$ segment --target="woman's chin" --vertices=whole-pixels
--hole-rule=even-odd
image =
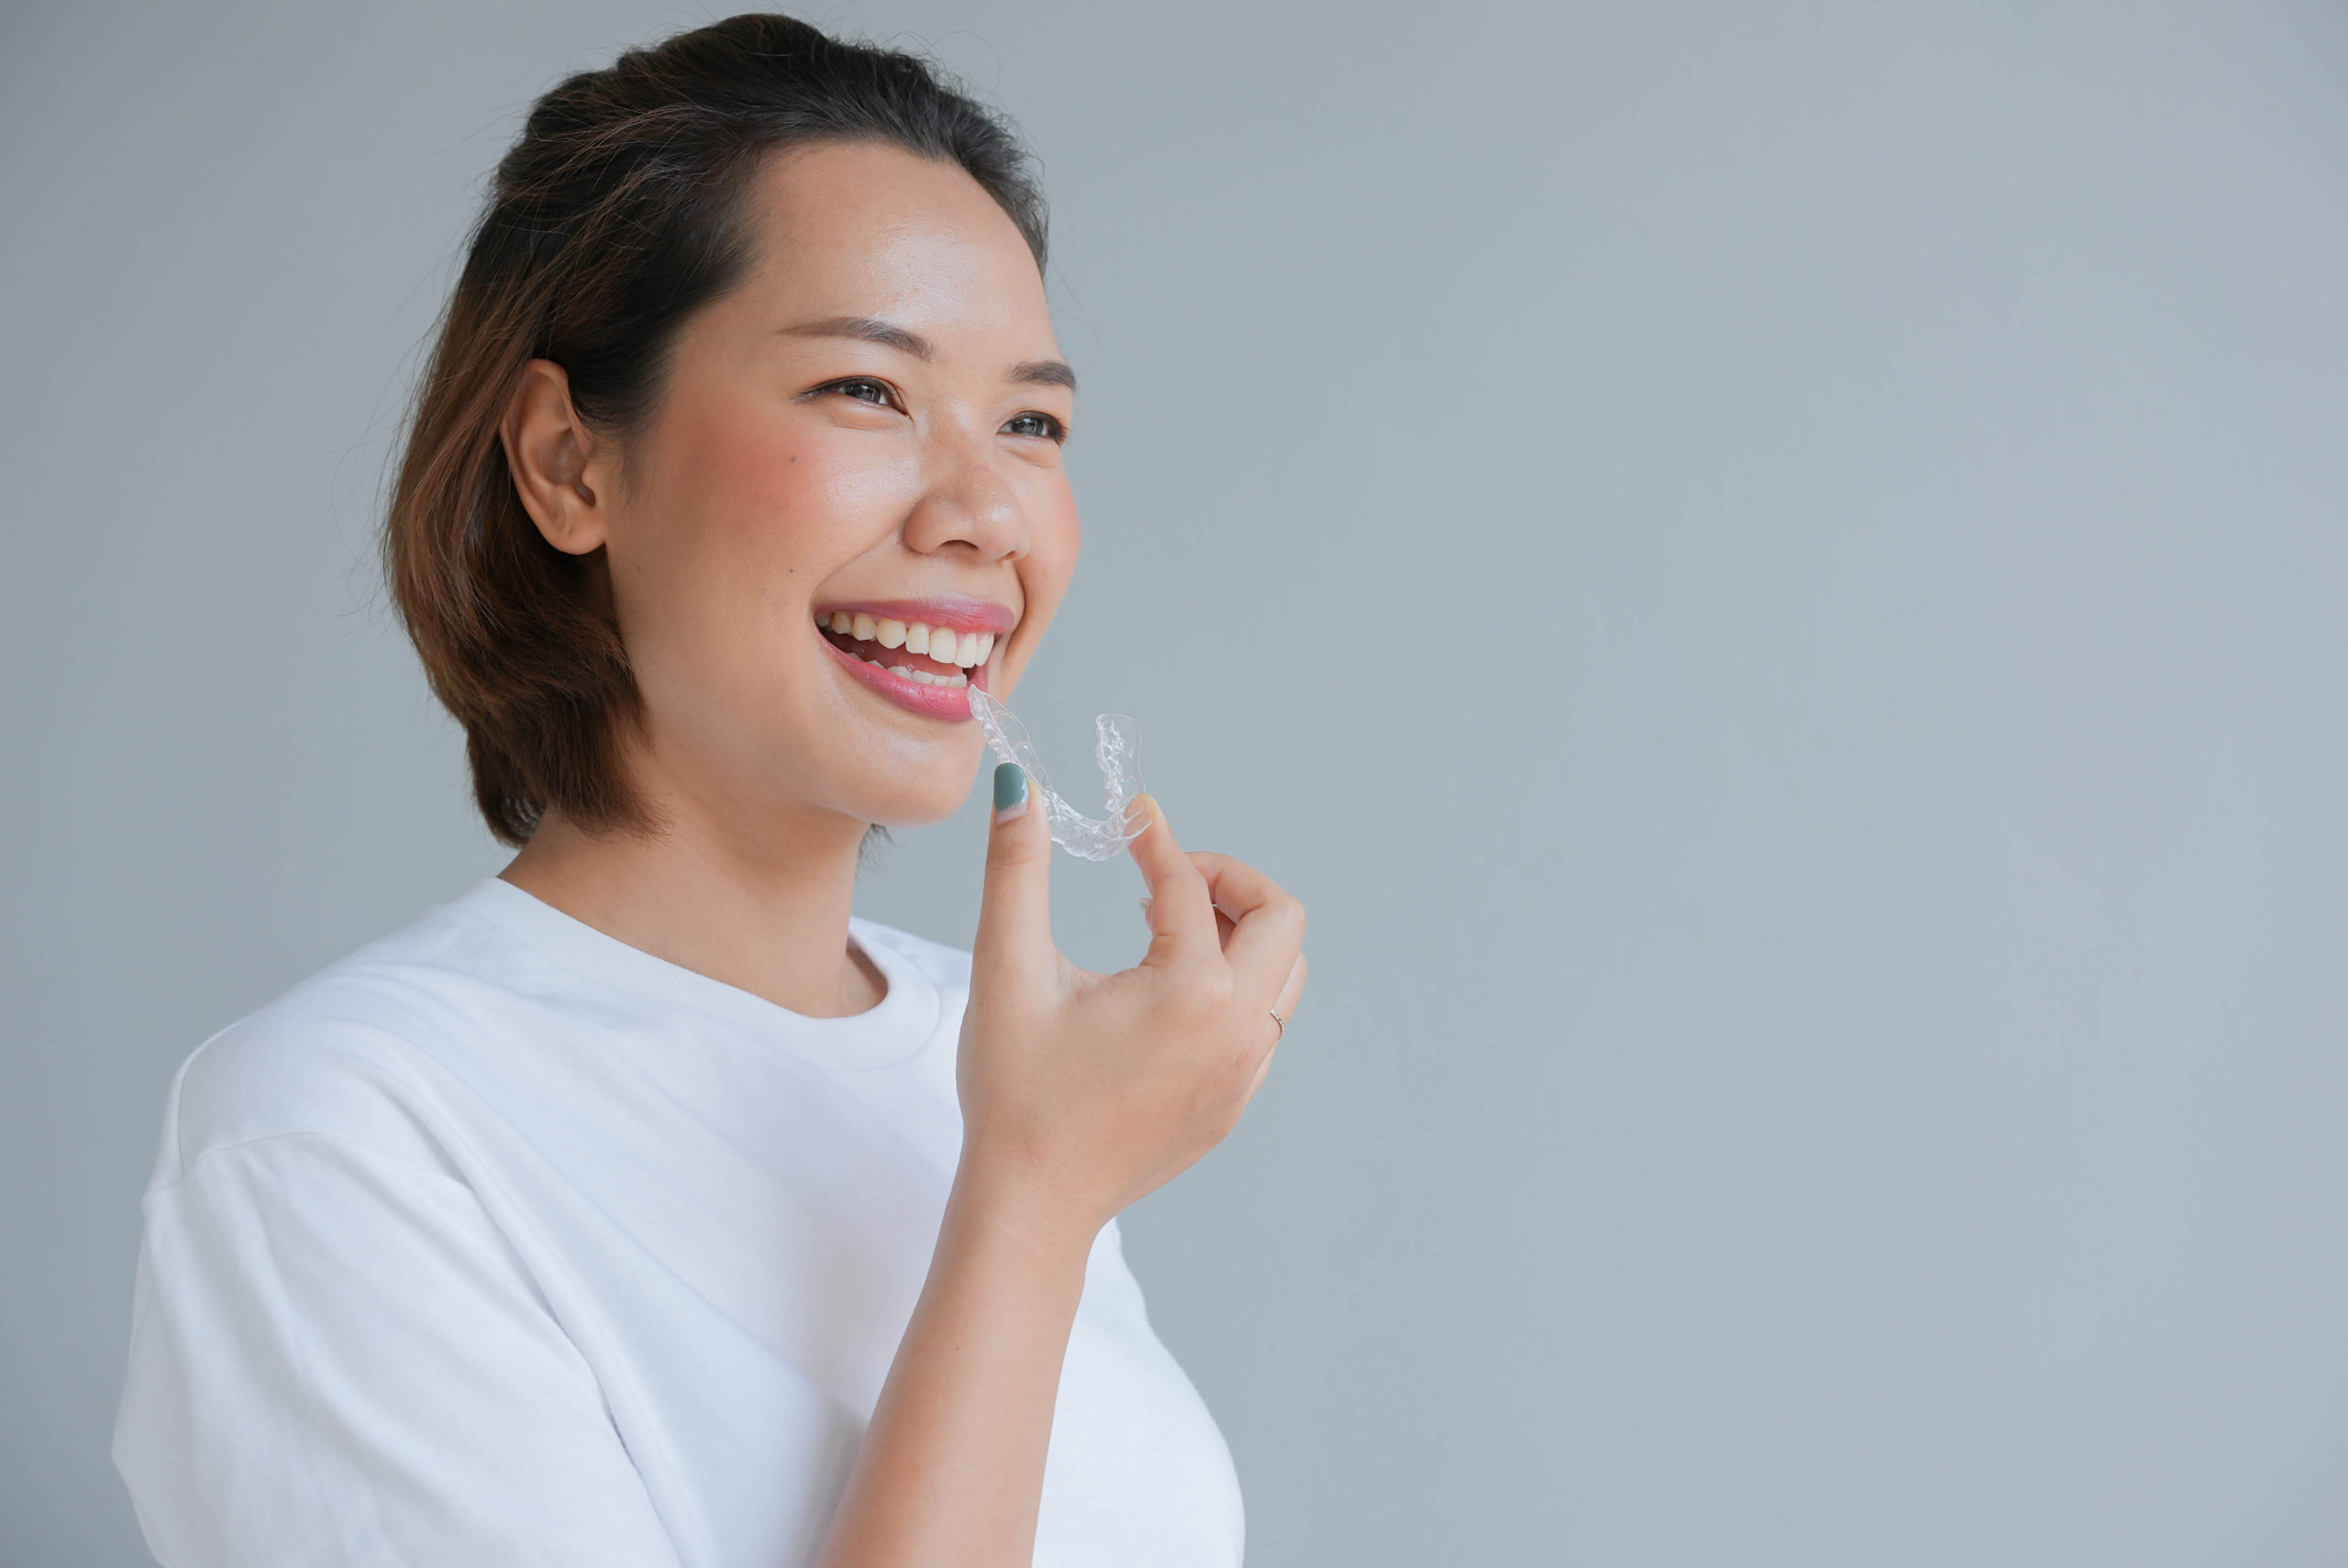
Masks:
[[[892,829],[910,829],[929,825],[953,817],[969,798],[977,769],[967,761],[933,768],[925,778],[893,778],[887,787],[860,790],[853,792],[850,813],[872,823]]]

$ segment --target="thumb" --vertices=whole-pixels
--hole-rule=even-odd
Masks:
[[[973,949],[974,973],[1015,971],[1047,963],[1055,950],[1049,918],[1049,878],[1052,845],[1041,801],[1034,798],[1027,774],[1014,764],[1002,763],[994,769],[994,803],[979,929]]]

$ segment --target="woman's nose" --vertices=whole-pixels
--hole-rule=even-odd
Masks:
[[[994,454],[969,443],[956,443],[953,449],[937,453],[924,492],[909,515],[903,530],[906,546],[918,553],[934,553],[958,544],[970,547],[984,559],[994,560],[1024,553],[1028,541],[1028,527],[1015,488],[996,466]]]

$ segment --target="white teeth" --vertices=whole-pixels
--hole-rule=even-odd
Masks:
[[[950,674],[941,675],[905,667],[898,667],[892,671],[916,683],[941,688],[959,688],[968,686],[968,678],[958,671]]]
[[[889,672],[918,684],[947,688],[962,688],[969,686],[969,678],[958,671],[950,674],[940,675],[905,666],[888,667]]]
[[[991,663],[997,649],[1008,640],[1009,633],[965,632],[842,610],[818,617],[818,624],[861,641],[877,642],[882,648],[899,648],[967,668]],[[968,685],[967,677],[958,673],[927,678],[930,684]],[[893,672],[922,679],[923,673],[903,665],[889,667]]]

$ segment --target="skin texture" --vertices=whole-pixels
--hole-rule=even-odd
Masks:
[[[1019,619],[989,673],[991,690],[1007,699],[1036,649],[1074,570],[1080,534],[1058,436],[1073,420],[1073,392],[1035,375],[1060,357],[1041,279],[1014,226],[961,170],[875,145],[792,150],[764,170],[750,198],[758,258],[744,283],[684,324],[656,413],[625,437],[579,420],[559,366],[532,363],[501,431],[522,500],[549,543],[602,563],[645,705],[626,764],[659,826],[646,834],[596,835],[552,814],[504,876],[533,895],[628,944],[810,1016],[848,1016],[878,1003],[886,982],[847,940],[858,845],[868,825],[932,823],[967,799],[984,750],[978,726],[907,712],[858,682],[814,629],[818,605],[960,595],[1007,606]],[[1040,812],[1022,807],[994,823],[958,1062],[965,1146],[926,1284],[887,1380],[821,1559],[831,1568],[1029,1562],[1058,1379],[1092,1238],[1121,1209],[1180,1172],[1227,1134],[1268,1071],[1278,1034],[1269,1009],[1292,1018],[1305,981],[1302,907],[1258,872],[1219,855],[1182,852],[1155,801],[1131,853],[1151,887],[1149,953],[1136,968],[1106,977],[1077,969],[1055,947],[1048,917],[1049,843]],[[918,336],[928,352],[799,328],[849,317],[880,319]]]

